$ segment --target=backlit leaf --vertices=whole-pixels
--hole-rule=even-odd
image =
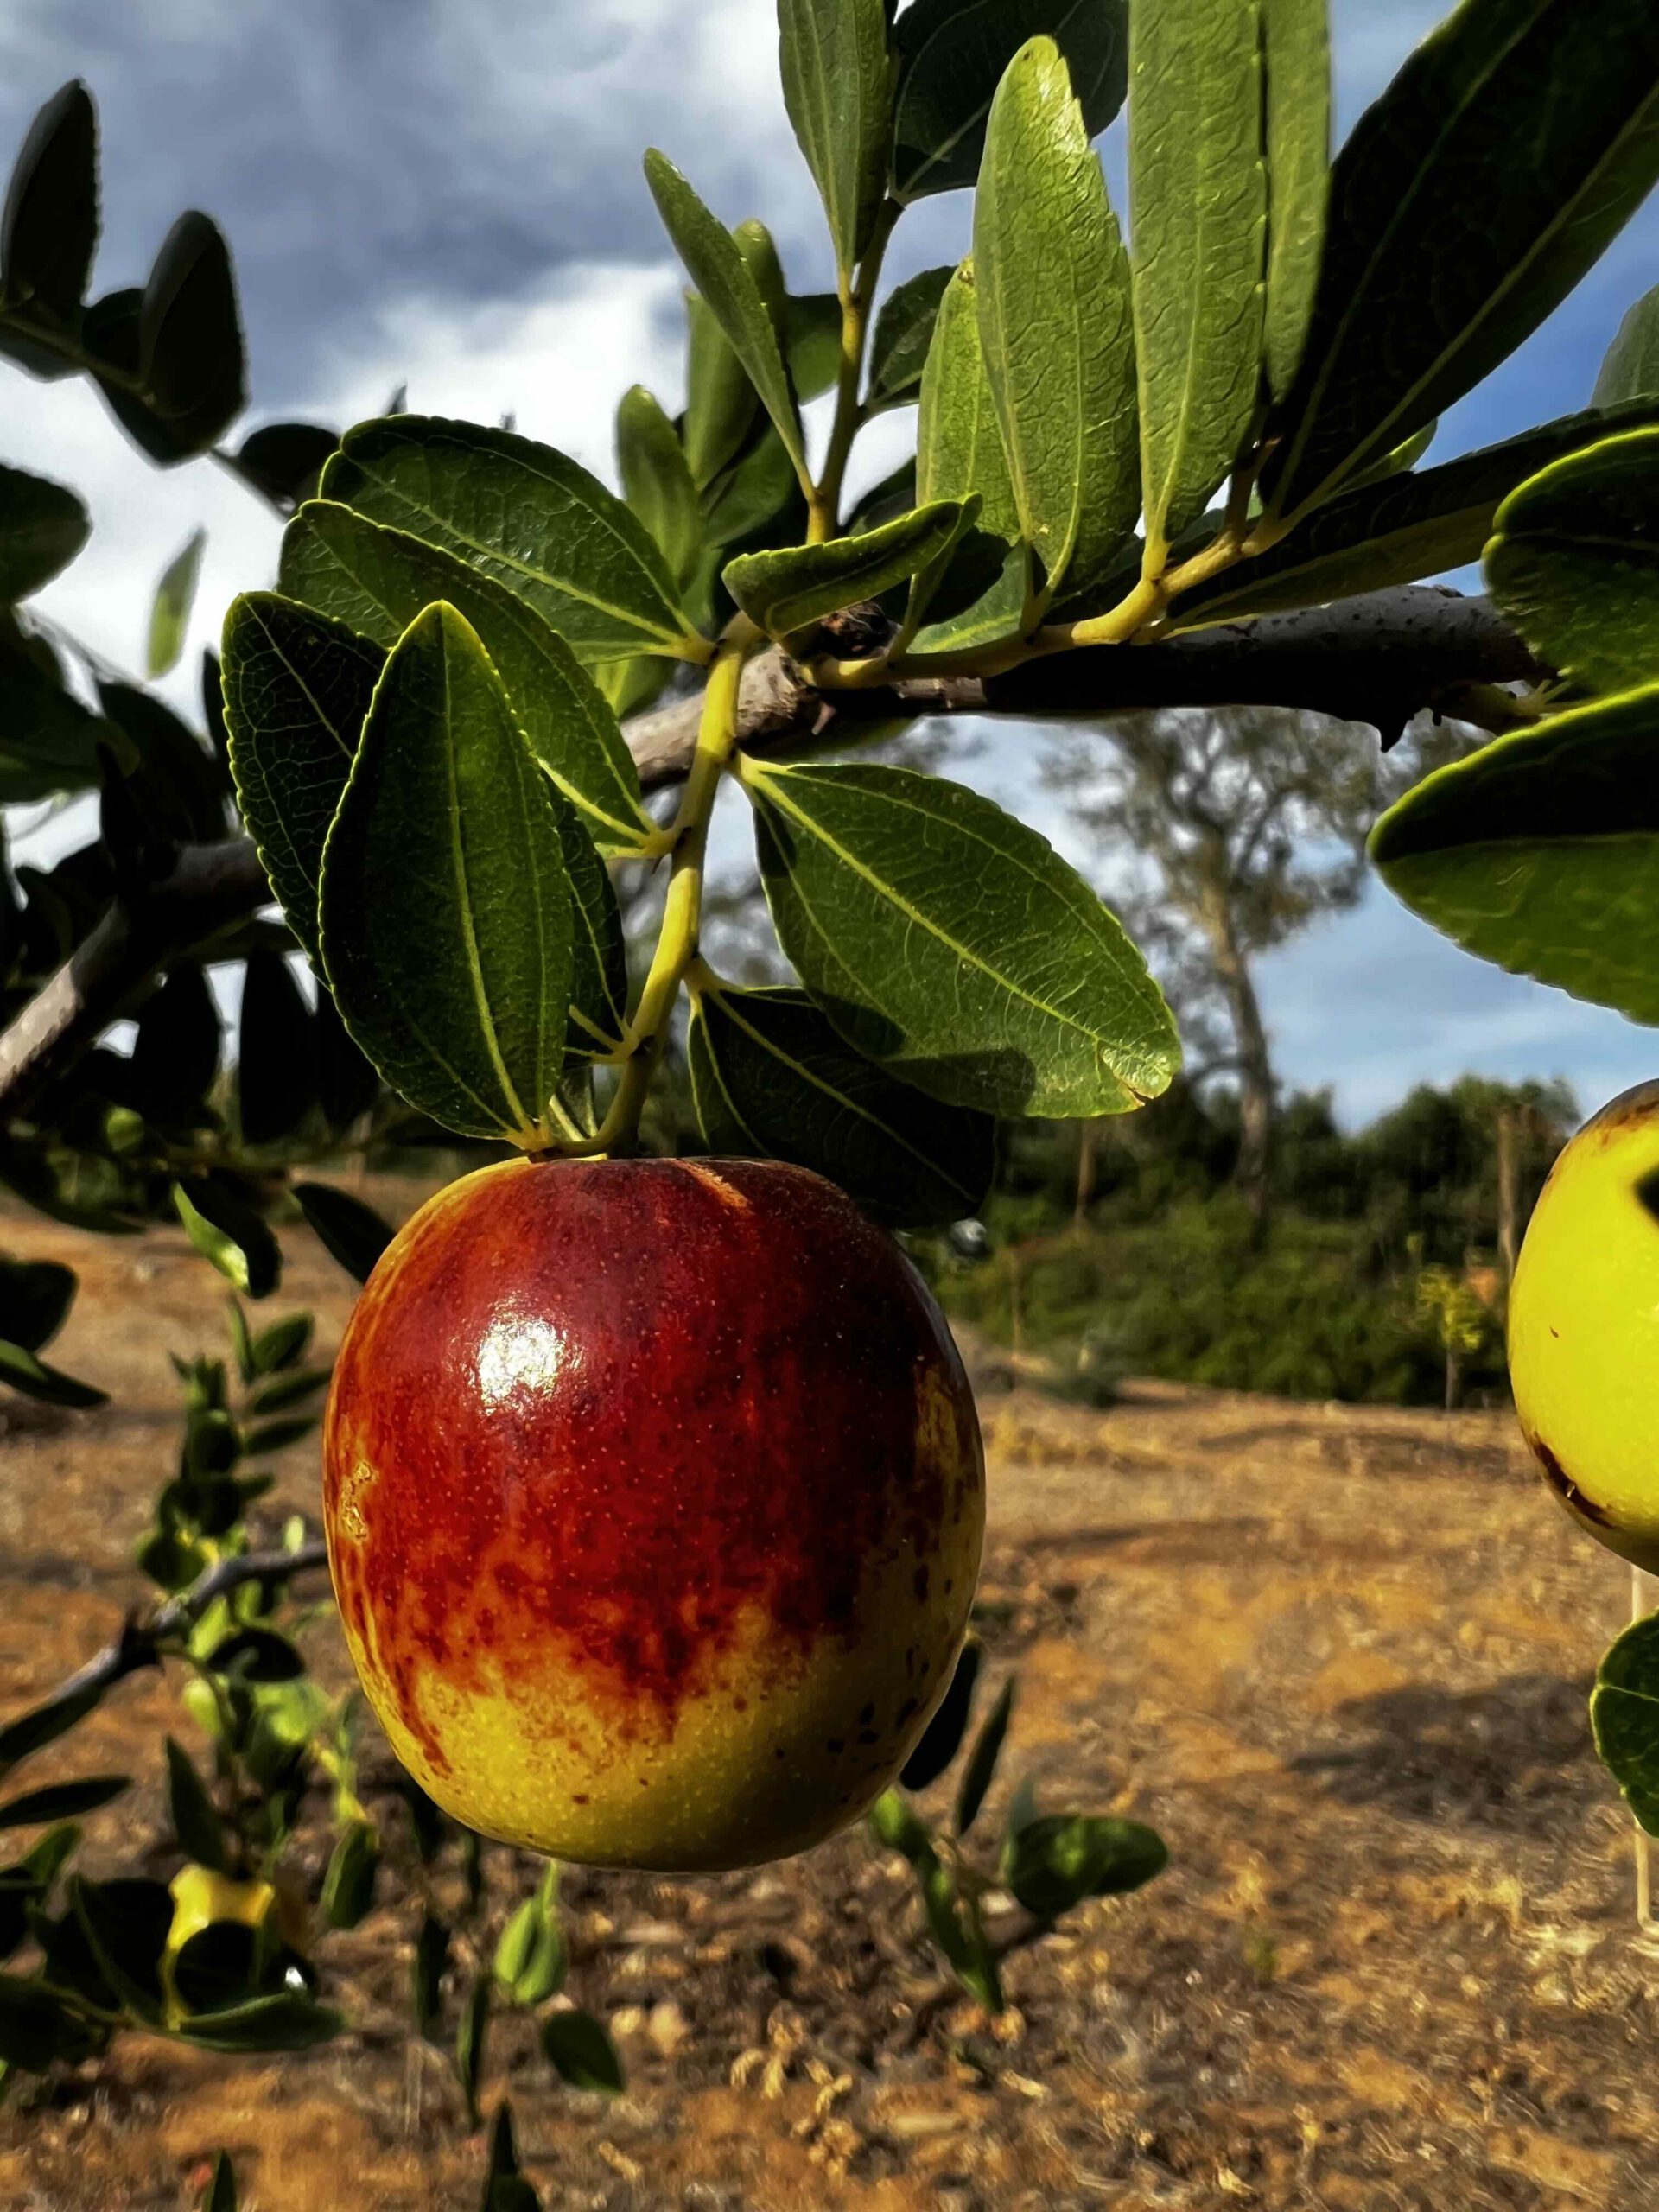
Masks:
[[[873,412],[914,402],[918,397],[941,302],[956,272],[949,265],[924,270],[897,287],[884,303],[876,321],[871,346],[868,403]]]
[[[974,263],[981,339],[1024,536],[1041,558],[1051,592],[1070,573],[1084,587],[1108,565],[1134,527],[1141,502],[1137,449],[1135,348],[1128,263],[1106,195],[1104,181],[1061,58],[1051,40],[1039,38],[1022,48],[1007,71],[993,104],[974,223]]]
[[[1071,1116],[1127,1111],[1166,1089],[1179,1057],[1170,1014],[1135,950],[1092,891],[1041,836],[973,791],[937,778],[875,765],[779,768],[744,758],[741,775],[754,806],[762,877],[784,949],[812,995],[854,1049],[938,1098],[991,1113]]]
[[[634,385],[624,397],[618,409],[616,438],[619,471],[626,502],[660,548],[675,576],[683,584],[695,567],[702,545],[702,523],[696,489],[677,433],[657,399],[642,385]]]
[[[979,171],[992,99],[1010,61],[1029,38],[1051,36],[1066,57],[1090,138],[1104,130],[1122,105],[1127,81],[1127,0],[915,0],[895,27],[902,65],[895,119],[894,191],[902,201],[974,185]]]
[[[1646,1023],[1659,1023],[1659,906],[1652,894],[1659,862],[1659,683],[1557,715],[1535,728],[1499,739],[1424,779],[1382,817],[1371,836],[1370,855],[1390,888],[1408,906],[1471,952]]]
[[[40,1402],[75,1409],[89,1409],[107,1402],[107,1393],[83,1382],[41,1362],[35,1353],[16,1344],[0,1339],[0,1382]]]
[[[894,71],[885,0],[779,0],[781,72],[785,105],[798,143],[817,184],[841,270],[852,271],[863,256],[886,192]]]
[[[1271,425],[1282,441],[1264,474],[1264,489],[1275,512],[1298,512],[1376,461],[1478,383],[1554,310],[1640,204],[1659,172],[1659,15],[1647,0],[1467,0],[1418,48],[1344,145],[1332,172],[1328,233],[1308,338],[1299,373]]]
[[[1044,1920],[1055,1920],[1088,1897],[1126,1894],[1155,1878],[1167,1866],[1167,1849],[1155,1832],[1135,1821],[1080,1815],[1045,1815],[1024,1822],[1007,1839],[1001,1869],[1001,1880],[1027,1910]]]
[[[973,264],[968,260],[954,273],[939,304],[921,388],[915,479],[918,502],[978,495],[981,503],[975,529],[987,537],[1014,546],[1021,529],[981,343]],[[1022,546],[1004,556],[1001,575],[974,607],[922,631],[913,642],[918,652],[954,650],[1018,633],[1027,603],[1028,559]],[[943,567],[935,567],[918,579],[917,600],[931,603],[943,579]]]
[[[64,486],[20,470],[0,467],[0,601],[9,605],[37,591],[70,563],[86,543],[91,528],[89,514],[79,496]]]
[[[168,673],[176,664],[181,654],[198,586],[207,538],[205,530],[197,528],[163,571],[152,605],[146,650],[146,673],[153,680]]]
[[[975,1822],[993,1781],[1010,1723],[1016,1691],[1016,1677],[1010,1675],[976,1736],[959,1785],[955,1817],[957,1834],[965,1834]]]
[[[781,639],[845,607],[874,598],[910,577],[949,548],[959,533],[963,516],[960,502],[947,500],[933,504],[860,536],[832,539],[827,543],[742,556],[725,568],[724,581],[734,601],[757,625]]]
[[[744,991],[709,979],[699,987],[686,1047],[698,1124],[710,1151],[786,1160],[811,1169],[839,1185],[877,1217],[912,1230],[947,1224],[973,1213],[986,1198],[995,1162],[995,1125],[987,1116],[941,1105],[854,1052],[804,992],[785,989]]]
[[[1323,251],[1329,192],[1331,89],[1329,0],[1261,0],[1269,222],[1266,283],[1264,356],[1269,389],[1276,398],[1290,389],[1300,365],[1313,312]]]
[[[561,1072],[573,966],[572,910],[554,794],[512,715],[506,693],[476,633],[454,608],[440,604],[416,619],[392,652],[372,707],[325,852],[321,900],[322,955],[345,1026],[393,1089],[447,1128],[544,1147],[547,1109]]]
[[[322,474],[321,497],[435,545],[527,602],[589,664],[644,650],[704,657],[662,553],[629,510],[590,473],[563,454],[505,430],[407,414],[349,430]]]
[[[1626,314],[1604,360],[1592,397],[1596,409],[1612,410],[1633,402],[1659,400],[1659,286],[1643,295]]]
[[[99,231],[96,117],[86,86],[73,79],[49,99],[35,117],[14,166],[0,222],[0,304],[8,314],[22,309],[26,320],[59,335],[74,330],[88,280]]]
[[[173,1184],[173,1199],[177,1214],[193,1246],[237,1289],[257,1300],[277,1287],[281,1274],[281,1250],[267,1224],[223,1179],[214,1177],[191,1177]]]
[[[246,404],[245,366],[238,298],[228,248],[216,224],[194,209],[180,216],[167,234],[141,294],[111,294],[87,315],[87,346],[125,374],[101,373],[97,378],[106,402],[125,430],[151,459],[167,466],[207,451]]]
[[[562,2011],[550,2014],[542,2027],[543,2050],[563,2079],[572,2087],[611,2095],[620,2094],[625,2083],[620,2062],[607,2031],[597,2019],[581,2011]]]
[[[1659,428],[1648,428],[1606,439],[1555,462],[1516,488],[1499,510],[1485,564],[1488,582],[1500,607],[1543,661],[1581,690],[1621,692],[1659,678]]]
[[[1267,192],[1262,144],[1263,91],[1257,9],[1234,0],[1165,0],[1131,8],[1129,162],[1135,307],[1146,532],[1154,557],[1199,516],[1245,444],[1255,408],[1261,365]]]
[[[1659,1615],[1649,1615],[1625,1630],[1602,1656],[1590,1701],[1590,1716],[1597,1753],[1619,1786],[1637,1821],[1650,1834],[1659,1834]]]

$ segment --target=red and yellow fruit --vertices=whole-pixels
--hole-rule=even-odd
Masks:
[[[335,1591],[364,1686],[400,1758],[445,1809],[482,1832],[577,1861],[687,1871],[753,1863],[806,1848],[863,1811],[898,1771],[950,1676],[976,1579],[983,1529],[983,1463],[970,1394],[941,1314],[906,1258],[840,1192],[810,1173],[772,1163],[645,1161],[513,1163],[464,1178],[430,1201],[389,1247],[359,1300],[337,1362],[325,1434],[325,1509]]]

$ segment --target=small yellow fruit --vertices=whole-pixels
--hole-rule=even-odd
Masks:
[[[1659,1573],[1659,1082],[1649,1082],[1615,1098],[1576,1135],[1556,1161],[1529,1226],[1511,1291],[1509,1314],[1510,1369],[1520,1424],[1552,1490],[1574,1519],[1604,1546],[1648,1571]]]

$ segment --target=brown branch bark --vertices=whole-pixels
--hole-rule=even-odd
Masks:
[[[867,691],[818,692],[779,649],[760,656],[745,672],[739,741],[747,750],[775,753],[856,742],[877,726],[961,715],[1100,720],[1154,706],[1280,705],[1375,724],[1387,745],[1416,713],[1428,709],[1488,721],[1496,700],[1474,696],[1541,675],[1533,656],[1485,601],[1433,587],[1407,587],[1317,609],[1220,626],[1135,649],[1097,649],[1054,656],[997,677],[917,677]],[[134,902],[118,902],[0,1039],[0,1121],[17,1118],[132,1001],[159,967],[269,901],[269,889],[250,842],[186,848],[169,876]],[[648,792],[683,779],[695,747],[700,703],[694,696],[631,720],[625,734]]]

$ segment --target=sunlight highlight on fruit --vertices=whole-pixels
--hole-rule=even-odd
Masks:
[[[1659,1572],[1659,1082],[1653,1081],[1618,1096],[1580,1131],[1559,1158],[1531,1218],[1512,1287],[1509,1322],[1510,1370],[1518,1417],[1551,1489],[1577,1522],[1609,1549],[1649,1572]]]
[[[340,1614],[365,1688],[398,1754],[444,1808],[482,1832],[578,1861],[688,1870],[753,1863],[807,1848],[860,1815],[896,1775],[949,1681],[973,1598],[984,1527],[982,1458],[971,1395],[943,1319],[910,1262],[833,1185],[773,1163],[641,1160],[505,1165],[463,1179],[421,1210],[378,1264],[353,1317],[335,1371],[325,1440],[325,1505]]]

